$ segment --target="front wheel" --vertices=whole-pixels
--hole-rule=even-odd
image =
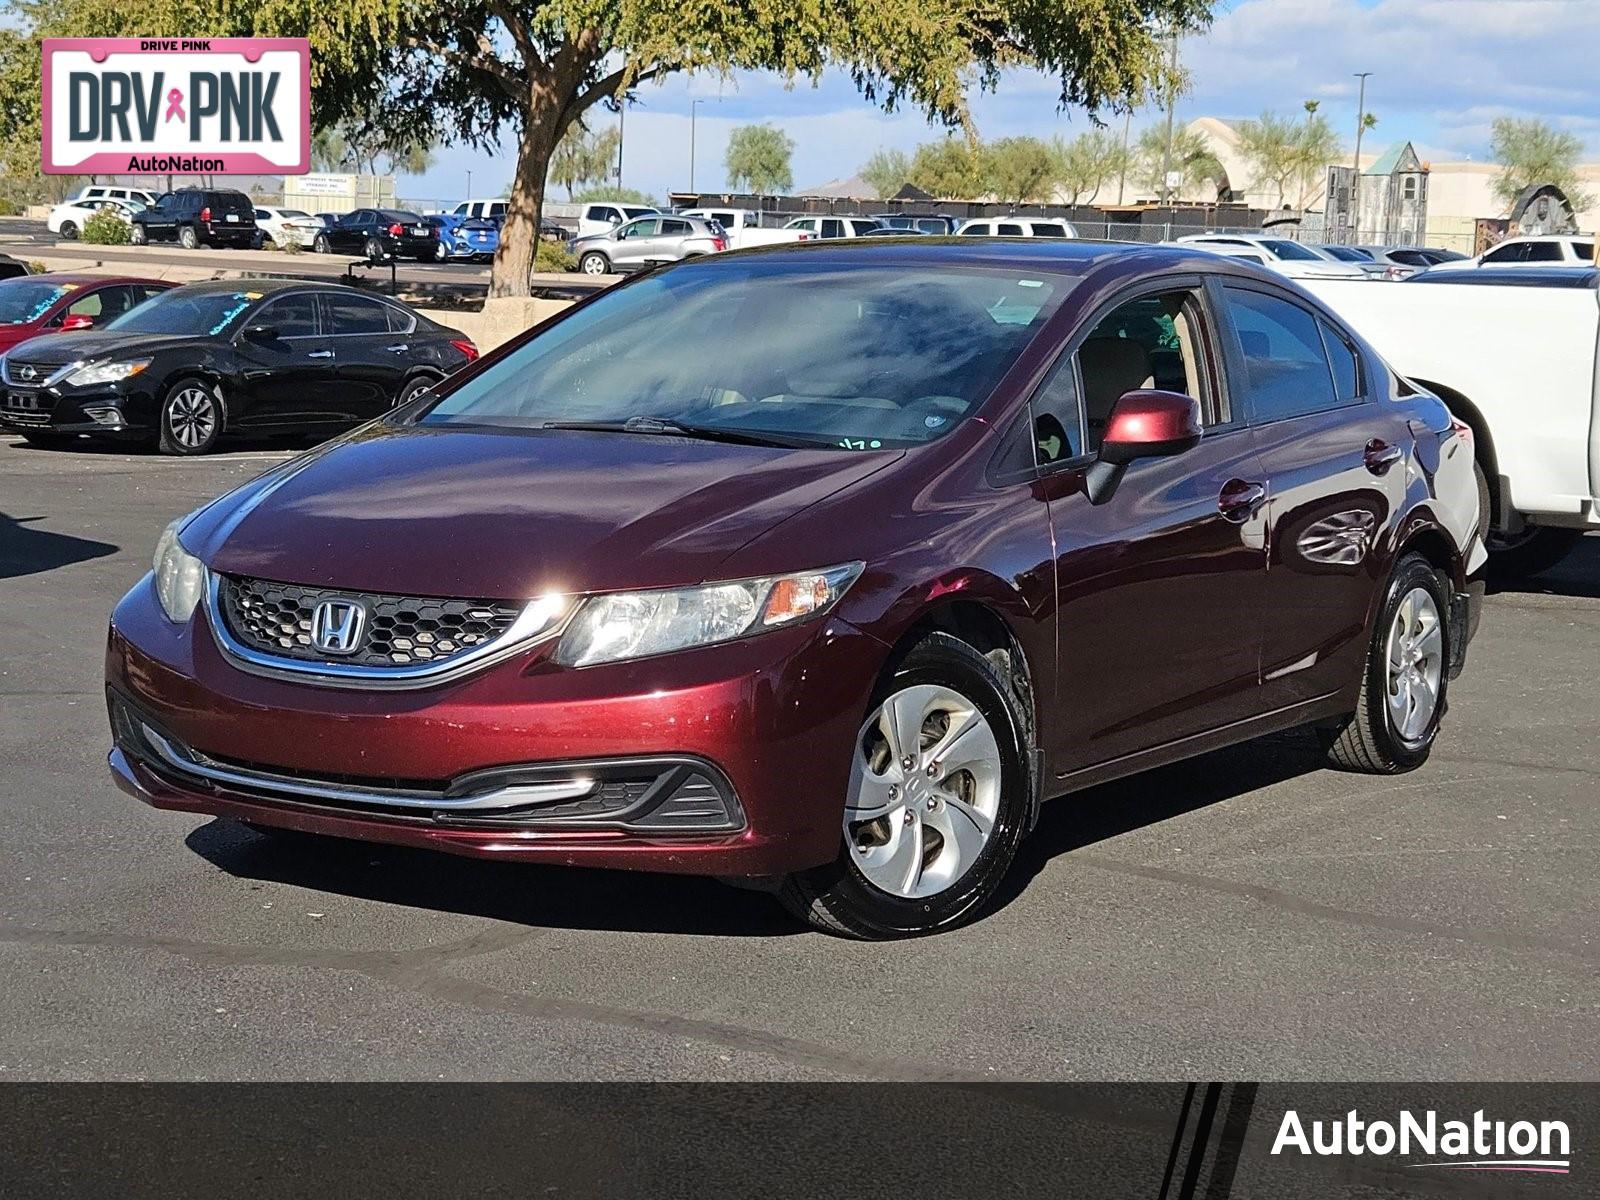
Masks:
[[[66,240],[76,240],[79,235],[79,229],[75,223],[71,221],[63,221],[59,231],[62,237]]]
[[[146,245],[148,241],[148,236],[146,228],[143,224],[135,223],[131,225],[130,234],[130,240],[132,245],[141,246]]]
[[[1030,784],[1019,731],[1023,728],[1011,690],[990,661],[967,643],[936,632],[917,644],[879,685],[852,748],[852,771],[842,819],[841,853],[833,863],[788,877],[778,895],[789,910],[821,931],[869,940],[929,934],[970,920],[994,894],[1011,863],[1026,829]]]
[[[1509,578],[1519,578],[1541,573],[1556,565],[1574,549],[1582,535],[1580,530],[1527,525],[1518,535],[1506,536],[1491,534],[1488,540],[1491,572]]]
[[[312,247],[314,253],[323,254],[328,254],[331,250],[329,240],[325,234],[317,234],[313,240]]]
[[[610,269],[610,263],[604,254],[597,252],[590,252],[583,255],[579,264],[579,268],[582,273],[590,275],[600,275],[608,273]]]
[[[203,455],[214,449],[223,432],[225,424],[225,410],[221,394],[214,385],[203,380],[191,378],[181,380],[170,389],[161,407],[160,418],[159,448],[162,453],[183,456]]]
[[[1448,590],[1435,568],[1418,554],[1408,554],[1399,561],[1386,588],[1384,603],[1370,641],[1355,711],[1328,740],[1328,755],[1332,764],[1344,770],[1373,774],[1397,774],[1417,768],[1428,758],[1446,707],[1450,645]]]

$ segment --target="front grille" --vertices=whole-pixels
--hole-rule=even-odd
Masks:
[[[219,586],[220,609],[230,635],[255,652],[301,661],[334,662],[370,668],[399,667],[444,663],[504,635],[521,612],[522,605],[499,601],[450,599],[342,591],[224,575]],[[353,652],[333,655],[317,648],[312,641],[313,616],[319,604],[329,600],[360,603],[366,614],[360,643]]]
[[[50,363],[5,356],[4,361],[4,381],[13,386],[30,387],[41,387],[47,379],[61,369],[64,363]]]

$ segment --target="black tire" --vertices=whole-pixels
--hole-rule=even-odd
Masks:
[[[445,262],[449,257],[449,252],[444,242],[441,240],[436,242],[432,257],[435,262]]]
[[[1429,755],[1448,702],[1448,665],[1450,660],[1449,587],[1436,568],[1420,555],[1408,553],[1399,560],[1390,576],[1368,646],[1355,712],[1348,716],[1341,727],[1327,732],[1327,751],[1330,764],[1340,769],[1365,774],[1399,774],[1421,766]],[[1423,588],[1433,599],[1442,629],[1437,693],[1429,720],[1416,736],[1406,740],[1397,729],[1389,712],[1388,642],[1402,599],[1416,588]]]
[[[331,247],[328,239],[325,233],[320,233],[315,236],[312,246],[313,253],[323,254],[327,254],[331,252]]]
[[[60,234],[66,240],[76,240],[79,235],[79,230],[76,224],[71,221],[63,221],[60,228]]]
[[[1490,557],[1489,564],[1492,574],[1506,578],[1521,578],[1541,573],[1558,564],[1575,548],[1583,534],[1580,530],[1550,527],[1529,526],[1515,539],[1491,539],[1489,543]]]
[[[199,249],[200,241],[197,230],[192,226],[182,226],[178,231],[178,240],[182,248],[190,250]]]
[[[408,403],[423,391],[431,387],[437,381],[431,377],[423,376],[418,376],[406,382],[398,394],[394,406],[398,408]]]
[[[141,223],[136,222],[131,224],[130,233],[130,241],[132,245],[141,246],[148,244],[148,235],[145,226]]]
[[[606,255],[597,251],[592,251],[584,254],[579,260],[578,269],[581,273],[595,275],[610,273],[611,267],[610,262]]]
[[[1474,463],[1474,473],[1480,507],[1478,529],[1480,539],[1487,549],[1489,542],[1492,523],[1494,505],[1487,476],[1480,463]]]
[[[174,382],[163,398],[158,418],[159,428],[158,447],[161,453],[180,456],[197,456],[209,453],[214,449],[224,433],[226,424],[226,406],[220,390],[213,383],[194,377],[186,377]],[[193,396],[196,391],[209,396],[211,407],[209,425],[190,419],[198,400]]]
[[[970,645],[944,633],[930,633],[881,678],[866,712],[870,715],[890,694],[925,683],[952,689],[974,705],[989,723],[1000,751],[1000,802],[990,837],[971,865],[946,891],[917,899],[900,898],[876,887],[857,869],[841,831],[840,855],[831,863],[786,877],[777,898],[792,913],[821,932],[861,939],[887,939],[923,935],[949,929],[975,918],[993,896],[1011,864],[1027,828],[1031,785],[1021,731],[1025,728],[1013,692],[992,663]]]
[[[378,264],[387,261],[388,256],[382,243],[376,238],[368,238],[365,244],[364,253],[369,263]]]

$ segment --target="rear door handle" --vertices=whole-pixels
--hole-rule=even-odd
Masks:
[[[387,352],[398,353],[402,353],[409,350],[409,345],[405,343],[401,343],[388,346],[384,348]]]
[[[1231,522],[1244,523],[1257,513],[1267,497],[1266,486],[1261,483],[1231,478],[1223,487],[1218,500],[1218,508],[1224,518]]]
[[[1364,453],[1364,462],[1368,470],[1375,474],[1382,474],[1402,458],[1404,452],[1400,446],[1390,444],[1376,437],[1367,443]]]
[[[316,359],[326,359],[334,357],[334,351],[329,349],[315,351],[309,352],[306,357]]]

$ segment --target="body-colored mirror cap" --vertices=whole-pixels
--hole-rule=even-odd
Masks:
[[[90,328],[95,324],[92,317],[80,314],[74,314],[64,317],[61,327],[63,331],[69,331]]]
[[[1101,457],[1108,462],[1125,463],[1139,458],[1166,456],[1184,452],[1199,442],[1202,433],[1198,400],[1185,394],[1155,389],[1135,389],[1122,394],[1113,408],[1102,442]]]

